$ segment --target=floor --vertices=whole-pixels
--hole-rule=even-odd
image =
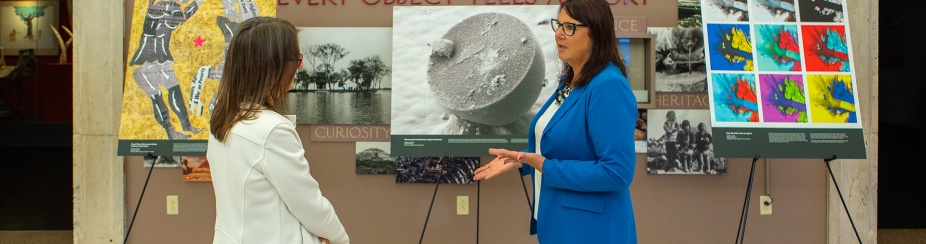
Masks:
[[[884,244],[909,244],[920,243],[918,244],[926,243],[926,229],[879,229],[878,232],[877,242]]]
[[[68,230],[58,230],[54,231],[0,231],[0,243],[4,244],[9,243],[49,244],[56,244],[73,243],[72,231]]]
[[[46,244],[73,243],[72,238],[72,231],[0,231],[0,243],[17,243]],[[878,243],[887,244],[909,244],[926,243],[926,229],[878,229]]]

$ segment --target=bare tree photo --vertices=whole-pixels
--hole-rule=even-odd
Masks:
[[[391,123],[392,61],[391,28],[300,28],[299,34],[300,48],[303,59],[303,68],[297,71],[293,87],[287,96],[287,113],[297,114],[297,124],[387,124]]]

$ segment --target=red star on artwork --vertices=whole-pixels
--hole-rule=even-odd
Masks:
[[[197,37],[197,38],[193,40],[194,42],[194,48],[197,47],[203,47],[203,43],[207,40],[204,39],[200,36]]]

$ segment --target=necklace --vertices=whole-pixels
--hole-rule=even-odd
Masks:
[[[556,90],[556,95],[554,103],[557,105],[561,105],[562,103],[573,89],[573,87],[567,86],[562,87],[564,88]]]

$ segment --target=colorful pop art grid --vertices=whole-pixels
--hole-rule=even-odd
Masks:
[[[702,0],[703,10],[706,60],[707,64],[709,93],[711,97],[712,122],[717,126],[729,127],[780,128],[788,127],[811,128],[862,128],[857,111],[858,96],[852,58],[849,29],[846,21],[845,0],[787,0],[769,1],[747,0],[719,1]]]

